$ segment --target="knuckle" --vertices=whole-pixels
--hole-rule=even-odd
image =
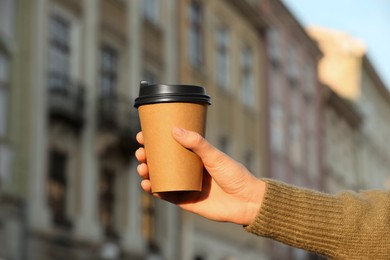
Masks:
[[[198,147],[203,145],[205,144],[205,140],[200,134],[196,133],[193,138],[193,142],[192,142],[194,147]]]
[[[209,149],[208,143],[204,137],[198,133],[196,133],[194,132],[187,140],[186,147],[196,153],[197,153],[198,156],[203,157],[205,154]]]

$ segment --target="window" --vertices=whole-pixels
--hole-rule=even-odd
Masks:
[[[304,71],[303,78],[303,90],[305,94],[306,100],[307,101],[308,101],[312,100],[316,90],[316,76],[317,78],[316,71],[316,65],[313,66],[308,64],[305,64],[303,70]]]
[[[8,97],[7,92],[4,87],[3,89],[0,85],[0,139],[4,137],[5,137],[6,133],[7,123]]]
[[[307,110],[305,118],[306,120],[306,126],[307,136],[305,137],[306,147],[306,155],[307,169],[309,176],[311,180],[315,180],[317,177],[319,169],[319,157],[318,150],[319,146],[318,139],[318,118],[316,109],[311,108]],[[337,114],[332,110],[328,111],[325,115],[325,124],[331,125],[329,131],[325,131],[326,149],[330,151],[330,157],[331,156],[332,158],[335,153],[331,152],[340,147],[340,140],[335,133],[335,131],[337,132],[339,121]],[[336,156],[329,161],[331,165],[338,161]],[[346,139],[342,135],[341,140]],[[341,158],[344,158],[344,155],[341,155]],[[328,155],[329,153],[325,153]]]
[[[230,67],[229,52],[229,35],[228,31],[226,27],[220,27],[216,32],[216,70],[217,74],[216,77],[217,85],[225,89],[228,88],[229,81],[230,81],[229,77],[230,73],[229,71]]]
[[[49,54],[48,58],[49,78],[48,83],[50,88],[53,88],[62,90],[66,90],[69,84],[70,66],[70,57],[71,53],[70,40],[70,24],[67,20],[60,16],[56,15],[52,15],[50,18],[49,27]]]
[[[101,96],[104,97],[111,98],[116,96],[118,76],[118,55],[116,50],[108,46],[104,46],[101,50]]]
[[[107,169],[103,169],[100,174],[99,197],[100,204],[99,207],[99,214],[100,220],[102,224],[104,232],[107,237],[116,237],[115,226],[115,209],[116,203],[115,188],[116,176],[114,171]]]
[[[4,54],[0,52],[0,138],[5,136],[6,132],[7,124],[8,93],[7,89],[8,85],[8,59]]]
[[[268,55],[274,68],[276,68],[277,69],[280,64],[281,57],[280,40],[280,35],[276,28],[270,28],[267,32],[267,45]]]
[[[307,158],[308,166],[307,166],[310,178],[313,179],[317,177],[318,167],[318,160],[317,155],[318,157],[317,146],[317,141],[314,135],[312,134],[310,134],[308,139],[307,142]]]
[[[244,157],[244,165],[249,171],[253,173],[253,155],[252,151],[246,151]]]
[[[229,141],[227,137],[226,136],[222,136],[219,140],[219,150],[220,150],[226,154],[229,154]]]
[[[252,54],[253,56],[252,50],[248,47],[247,47],[242,51],[241,56],[241,61],[240,59],[241,68],[241,74],[242,100],[244,104],[250,107],[253,105],[254,101],[254,92],[253,71],[253,65]]]
[[[158,24],[160,17],[160,1],[158,0],[142,0],[143,7],[142,5],[143,13],[144,17],[149,21],[155,24]]]
[[[287,69],[286,67],[287,77],[291,87],[296,87],[298,84],[298,61],[297,52],[295,48],[291,46],[288,48],[287,57]]]
[[[0,186],[2,185],[1,184],[9,182],[11,180],[12,168],[12,164],[14,156],[14,154],[11,148],[7,145],[0,142]]]
[[[13,28],[14,10],[14,0],[0,0],[0,38],[6,39],[6,41],[11,39],[13,31],[12,28]]]
[[[8,82],[9,76],[8,72],[9,66],[9,64],[8,59],[6,55],[0,52],[0,85],[2,85]]]
[[[294,166],[298,168],[302,167],[303,161],[303,153],[302,148],[303,150],[302,141],[302,129],[300,124],[297,118],[294,118],[290,123],[289,129],[290,137],[289,136],[290,142],[289,151],[290,155],[290,159],[293,165]]]
[[[309,176],[311,180],[316,180],[319,168],[318,147],[318,142],[316,134],[318,132],[317,127],[317,120],[315,110],[309,110],[308,119],[308,123],[307,127],[308,131],[308,137],[306,138],[307,152],[307,165]],[[338,138],[327,146],[333,148],[340,147],[340,143]],[[332,122],[331,125],[336,125],[338,122]],[[338,158],[334,158],[331,162],[337,161]],[[333,126],[332,130],[337,127]],[[340,138],[345,139],[345,136]],[[327,140],[332,138],[328,137]]]
[[[284,78],[280,71],[278,70],[271,70],[269,73],[269,81],[270,79],[269,85],[270,83],[269,91],[269,95],[271,102],[275,102],[277,101],[281,103],[284,102],[285,96],[285,89]]]
[[[49,156],[49,170],[48,187],[49,205],[51,209],[54,224],[58,226],[70,227],[70,223],[66,216],[67,204],[67,173],[66,175],[67,167],[67,159],[68,161],[67,154],[56,151],[51,151]]]
[[[279,155],[283,155],[284,153],[285,142],[284,129],[285,114],[283,110],[282,104],[278,102],[274,102],[271,106],[270,113],[270,123],[271,147],[272,151],[278,153]]]
[[[196,68],[200,68],[203,62],[203,37],[202,22],[203,16],[202,9],[200,5],[197,1],[192,1],[189,7],[188,13],[189,19],[189,25],[190,27],[188,31],[188,47],[190,64]]]

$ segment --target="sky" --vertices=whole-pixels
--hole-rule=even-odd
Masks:
[[[356,38],[361,40],[366,44],[368,57],[376,69],[376,70],[389,90],[390,88],[390,0],[283,0],[283,1],[304,27],[312,25],[317,25],[343,31]]]

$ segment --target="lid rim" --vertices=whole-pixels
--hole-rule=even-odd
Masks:
[[[141,81],[141,87],[140,85],[139,95],[134,101],[134,107],[137,108],[140,106],[149,104],[164,103],[182,102],[191,103],[205,103],[211,106],[211,97],[206,94],[205,88],[201,86],[191,85],[184,85],[176,84],[172,85],[162,84],[154,84],[148,85],[147,81]]]
[[[136,98],[135,100],[134,107],[137,108],[140,106],[144,105],[160,103],[202,103],[206,104],[211,105],[211,99],[210,97],[206,95],[192,96],[176,96],[160,95],[159,97],[155,96],[141,97]]]

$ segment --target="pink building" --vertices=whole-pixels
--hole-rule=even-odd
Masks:
[[[308,35],[304,29],[281,1],[261,1],[259,6],[262,13],[266,18],[270,25],[266,34],[268,78],[266,99],[268,131],[267,136],[269,153],[267,173],[271,177],[299,185],[314,188],[321,188],[321,86],[317,77],[317,63],[322,54],[315,43]]]
[[[278,0],[265,0],[259,2],[259,10],[269,24],[266,34],[267,63],[267,85],[264,103],[266,114],[265,124],[267,128],[265,136],[266,152],[265,175],[270,177],[301,186],[317,189],[322,189],[322,140],[321,91],[322,87],[318,80],[317,73],[317,63],[322,54],[315,43],[308,35],[305,30],[282,2]],[[273,245],[274,253],[284,259],[290,258],[305,259],[313,259],[313,257],[302,251]]]

